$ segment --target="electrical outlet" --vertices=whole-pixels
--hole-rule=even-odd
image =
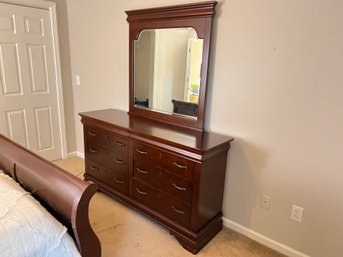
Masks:
[[[265,209],[270,209],[271,207],[271,197],[267,195],[262,195],[261,202],[261,207]]]
[[[304,208],[294,205],[292,205],[291,216],[289,217],[293,220],[298,221],[296,222],[301,222],[302,220],[302,219]]]

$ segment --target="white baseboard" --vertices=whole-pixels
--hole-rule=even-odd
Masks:
[[[233,230],[241,234],[246,236],[251,239],[269,247],[270,248],[277,251],[290,257],[311,257],[298,251],[294,249],[276,241],[256,232],[237,223],[228,219],[224,218],[223,219],[223,224],[224,226]]]
[[[71,152],[67,154],[67,158],[76,157],[77,156],[77,152],[75,151],[73,152]]]
[[[67,154],[67,158],[78,157],[84,159],[85,155],[84,157],[84,153],[76,151],[72,152],[71,152]]]
[[[76,156],[80,158],[85,159],[85,157],[84,153],[77,151],[76,154]]]

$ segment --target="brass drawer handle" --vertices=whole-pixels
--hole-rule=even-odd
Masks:
[[[91,165],[90,168],[90,169],[96,171],[100,171],[98,170],[100,169],[95,166]]]
[[[98,136],[98,133],[92,131],[88,131],[88,134],[92,136]]]
[[[119,141],[115,141],[115,144],[121,147],[124,147],[125,145],[126,144]]]
[[[119,164],[125,164],[125,161],[118,159],[116,159],[115,162]]]
[[[124,184],[125,182],[123,180],[116,178],[115,181],[119,184]]]
[[[147,195],[147,192],[142,191],[137,188],[136,187],[136,191],[140,194],[143,195]]]
[[[177,209],[173,206],[172,207],[172,208],[176,213],[181,214],[185,214],[185,212],[183,211],[181,211]]]
[[[88,148],[90,152],[94,153],[98,153],[98,150],[97,150],[93,148]]]
[[[145,151],[143,151],[137,148],[136,151],[140,154],[145,155],[149,154]]]
[[[175,162],[172,163],[177,167],[181,169],[186,169],[187,171],[187,166],[185,166],[178,164]]]
[[[148,171],[142,170],[139,168],[135,169],[140,173],[144,174],[148,174]]]
[[[187,191],[187,189],[182,187],[177,186],[174,182],[172,185],[177,189],[183,191]]]

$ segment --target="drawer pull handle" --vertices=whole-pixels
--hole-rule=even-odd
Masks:
[[[145,151],[143,151],[137,148],[136,151],[140,154],[145,155],[149,154]]]
[[[125,182],[123,180],[116,178],[115,181],[119,184],[124,184]]]
[[[186,169],[187,171],[187,166],[185,166],[178,164],[175,162],[172,163],[177,167],[181,169]]]
[[[137,187],[136,190],[139,194],[143,195],[147,195],[147,193],[138,189]]]
[[[97,167],[92,165],[91,167],[90,165],[90,169],[95,171],[99,171],[99,167],[98,169]]]
[[[148,174],[148,171],[142,170],[139,168],[135,169],[140,173],[144,174]]]
[[[177,186],[174,182],[172,185],[177,189],[181,191],[185,191],[188,189],[181,187]]]
[[[172,208],[176,213],[181,214],[185,214],[185,212],[183,211],[181,211],[177,209],[173,206],[172,207]]]
[[[98,153],[98,150],[97,150],[93,148],[89,148],[89,151],[93,153]]]
[[[125,164],[125,161],[118,159],[116,159],[115,162],[119,164]]]
[[[125,145],[126,144],[118,141],[115,141],[115,144],[121,147],[124,147]]]
[[[88,131],[88,134],[92,136],[98,136],[98,133],[92,131]]]

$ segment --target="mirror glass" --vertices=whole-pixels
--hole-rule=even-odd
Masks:
[[[198,108],[201,74],[201,68],[203,48],[203,39],[199,39],[195,30],[190,28],[148,29],[143,30],[139,35],[138,39],[134,41],[134,106],[140,108],[147,108],[155,111],[195,118],[198,116]]]

